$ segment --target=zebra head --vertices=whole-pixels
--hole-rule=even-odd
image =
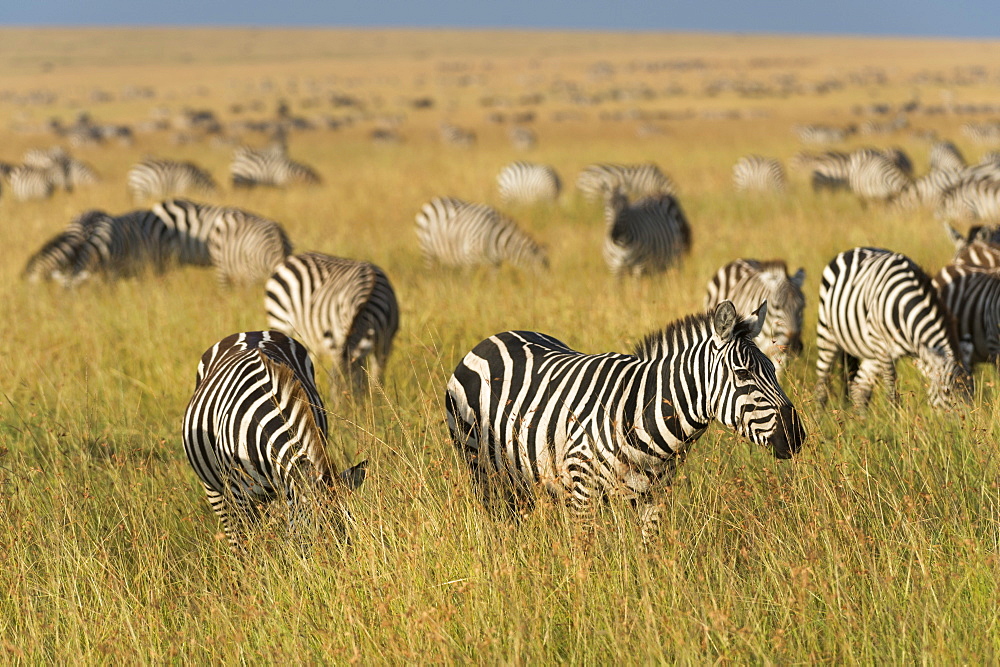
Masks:
[[[765,272],[761,277],[770,292],[769,300],[765,302],[767,315],[762,332],[762,339],[793,356],[800,354],[802,350],[801,334],[805,304],[805,299],[801,288],[805,279],[805,272],[802,267],[792,276],[787,276],[783,263],[773,270]]]
[[[929,382],[928,396],[932,406],[939,409],[955,409],[965,407],[972,402],[973,380],[970,371],[951,349],[947,350],[926,347],[921,349],[914,364]],[[954,348],[959,351],[961,344],[957,343]]]
[[[756,444],[769,446],[777,459],[788,459],[799,450],[806,435],[797,412],[778,382],[773,364],[752,340],[762,331],[767,313],[767,302],[762,303],[756,312],[748,318],[740,319],[732,301],[722,301],[710,316],[714,351],[715,395],[711,397],[716,407],[716,419]]]

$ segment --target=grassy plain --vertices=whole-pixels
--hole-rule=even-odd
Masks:
[[[233,102],[263,99],[267,114],[284,98],[298,115],[356,114],[351,126],[292,134],[290,153],[321,171],[326,183],[316,189],[221,193],[214,201],[247,208],[283,222],[297,247],[374,261],[387,270],[400,298],[403,322],[382,395],[331,416],[331,443],[341,462],[370,459],[370,479],[350,503],[358,524],[350,546],[324,545],[306,563],[282,543],[280,524],[263,531],[252,559],[231,556],[182,452],[180,423],[201,351],[231,332],[264,327],[261,288],[221,291],[210,272],[189,269],[113,285],[91,284],[74,291],[22,283],[17,276],[31,252],[84,209],[129,210],[124,183],[128,167],[147,153],[197,161],[224,182],[231,149],[201,142],[173,146],[166,131],[138,135],[134,145],[72,148],[104,175],[101,184],[33,203],[0,196],[0,591],[0,652],[16,662],[255,661],[587,663],[630,662],[994,662],[1000,659],[1000,505],[996,371],[979,369],[975,410],[963,416],[930,412],[920,377],[904,362],[898,410],[877,396],[867,421],[836,403],[823,410],[812,401],[816,293],[822,268],[835,253],[862,243],[899,250],[935,272],[950,256],[950,244],[929,211],[901,214],[839,196],[813,194],[800,174],[783,196],[737,196],[730,185],[731,166],[751,151],[787,160],[801,148],[790,127],[799,122],[861,123],[851,108],[878,102],[1000,104],[998,43],[666,34],[235,30],[3,30],[0,35],[0,160],[16,161],[27,148],[59,143],[52,135],[19,131],[87,109],[99,122],[137,122],[156,108],[212,108],[229,121]],[[513,327],[545,331],[584,351],[628,350],[643,334],[701,306],[705,283],[718,267],[736,257],[783,258],[807,271],[806,349],[784,378],[811,435],[794,462],[778,462],[717,426],[696,444],[667,500],[664,529],[656,544],[644,549],[629,510],[611,503],[591,544],[553,507],[544,505],[517,529],[491,521],[476,504],[443,425],[442,395],[448,375],[465,352],[487,335]],[[569,187],[557,205],[505,210],[550,248],[552,270],[539,278],[510,268],[467,273],[424,270],[412,226],[416,210],[432,196],[449,195],[496,204],[495,174],[514,158],[555,165]],[[601,207],[581,200],[570,185],[581,167],[593,161],[656,161],[677,183],[695,234],[695,251],[681,270],[648,280],[615,282],[601,263]],[[842,89],[777,98],[704,93],[704,83],[717,79],[770,81],[790,72],[803,82],[839,79]],[[578,107],[551,90],[562,79],[593,93],[644,83],[661,95]],[[535,110],[539,147],[518,153],[488,113]],[[987,149],[967,143],[958,126],[984,117],[917,113],[910,124],[954,140],[972,161]],[[638,120],[601,120],[602,112],[631,110],[691,112],[685,119],[650,121],[663,132],[637,138]],[[904,131],[888,137],[858,137],[849,144],[900,145],[925,172],[929,144]],[[470,150],[441,145],[437,126],[443,119],[478,131],[478,144]],[[372,145],[366,134],[389,117],[401,117],[399,145]],[[365,111],[332,109],[326,99],[334,91],[363,99]],[[129,85],[152,87],[155,99],[124,99]],[[27,104],[22,97],[39,89],[56,93],[51,103]],[[412,110],[405,101],[426,95],[436,101],[430,110]],[[989,76],[962,83],[956,79],[977,65]],[[540,105],[518,104],[521,94],[544,92]],[[513,100],[509,106],[483,108],[483,97]],[[112,92],[111,101],[90,103],[94,88]],[[862,76],[874,68],[887,74],[883,84]],[[590,69],[599,60],[613,64],[611,75]],[[630,64],[667,63],[652,73]],[[703,112],[740,110],[740,119]],[[580,118],[556,122],[559,110]]]

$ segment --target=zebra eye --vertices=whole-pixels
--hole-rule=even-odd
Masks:
[[[747,382],[752,380],[753,376],[751,372],[747,370],[743,369],[735,369],[734,371],[736,376],[739,381],[743,382]]]

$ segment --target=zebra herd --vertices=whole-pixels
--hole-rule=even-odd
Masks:
[[[802,349],[805,271],[790,274],[785,261],[742,258],[721,267],[707,283],[704,313],[689,315],[646,337],[631,354],[584,354],[539,331],[506,331],[486,338],[462,358],[446,384],[444,408],[448,432],[484,507],[501,516],[517,518],[529,511],[543,491],[565,500],[571,512],[588,525],[599,499],[616,496],[634,505],[645,541],[655,533],[664,491],[695,440],[716,420],[781,459],[791,458],[807,439],[801,418],[779,382],[784,368]],[[263,283],[267,330],[234,333],[207,350],[199,363],[195,390],[183,418],[183,437],[186,454],[234,550],[245,549],[246,530],[267,502],[282,498],[290,508],[289,529],[296,536],[317,519],[338,533],[351,519],[342,500],[366,478],[366,462],[338,472],[327,455],[328,417],[315,380],[314,362],[330,370],[330,405],[340,407],[342,396],[365,396],[381,384],[400,321],[396,294],[385,272],[371,263],[310,252],[292,254],[292,243],[280,224],[240,209],[166,198],[149,208],[114,216],[98,210],[81,214],[29,259],[23,275],[28,280],[52,279],[70,288],[98,275],[113,278],[179,265],[214,266],[222,283]],[[854,248],[835,257],[823,272],[819,293],[816,399],[825,404],[833,363],[843,359],[850,401],[862,413],[879,381],[895,402],[895,363],[910,356],[928,381],[930,404],[941,409],[960,408],[972,399],[972,363],[996,362],[1000,351],[1000,245],[988,226],[961,237],[952,229],[956,259],[932,279],[909,257],[878,248]],[[576,184],[583,196],[604,196],[606,263],[614,276],[653,274],[677,265],[691,249],[692,231],[676,197],[676,185],[655,166],[602,163],[585,167]],[[426,262],[455,266],[512,264],[541,271],[548,267],[548,252],[509,218],[488,206],[441,196],[424,205],[415,218],[419,243]],[[550,202],[558,198],[562,184],[553,168],[519,161],[501,170],[496,182],[506,203]],[[196,188],[212,182],[182,163],[149,160],[128,179],[138,199],[157,195],[158,172]],[[882,194],[865,188],[867,171],[901,170],[902,159],[860,150],[843,161],[848,188],[877,200]],[[773,160],[741,160],[734,174],[747,190],[778,188],[784,174]]]

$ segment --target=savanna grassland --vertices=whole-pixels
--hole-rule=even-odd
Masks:
[[[901,364],[901,405],[893,408],[879,391],[865,420],[838,400],[823,409],[813,401],[816,301],[821,269],[836,253],[857,245],[878,245],[908,254],[932,273],[949,260],[952,246],[931,211],[899,212],[840,193],[812,193],[805,175],[791,170],[787,194],[736,195],[730,170],[738,157],[753,152],[788,160],[803,147],[791,129],[799,123],[863,124],[875,104],[897,109],[914,100],[907,128],[885,136],[856,136],[838,147],[900,146],[925,173],[930,145],[917,129],[954,141],[972,162],[989,149],[963,136],[961,124],[998,116],[963,112],[1000,103],[1000,44],[993,42],[591,33],[287,30],[4,30],[0,32],[0,161],[16,162],[27,149],[61,144],[97,169],[103,181],[35,203],[0,195],[0,650],[2,662],[276,661],[394,663],[896,662],[985,663],[1000,660],[1000,502],[996,371],[979,367],[974,408],[966,414],[938,414],[927,408],[924,382],[908,361]],[[349,501],[356,524],[350,545],[319,543],[305,561],[285,542],[280,517],[263,526],[247,559],[232,556],[182,450],[180,426],[201,352],[228,333],[265,327],[262,287],[221,289],[211,271],[192,268],[110,284],[93,281],[74,290],[23,283],[18,276],[30,254],[84,209],[131,210],[124,174],[146,154],[195,161],[225,184],[233,143],[217,137],[181,136],[176,125],[136,132],[134,143],[71,146],[45,128],[53,116],[67,125],[83,110],[96,122],[133,124],[191,109],[213,109],[224,127],[241,118],[272,118],[280,100],[318,127],[289,134],[289,154],[322,173],[319,188],[221,192],[208,201],[250,209],[283,223],[297,248],[374,261],[386,270],[398,293],[403,319],[382,392],[331,412],[331,447],[341,466],[368,458],[369,480]],[[517,328],[545,331],[584,351],[628,351],[646,333],[701,307],[706,282],[718,267],[737,257],[780,258],[807,271],[805,349],[783,380],[810,433],[797,459],[781,462],[716,425],[697,442],[665,500],[663,531],[644,548],[631,509],[611,502],[590,537],[547,503],[518,527],[496,522],[481,509],[447,437],[442,400],[447,377],[467,350],[490,333]],[[615,281],[601,261],[602,210],[571,187],[580,168],[595,161],[656,162],[676,182],[694,233],[694,251],[682,268],[651,279]],[[472,272],[424,269],[414,232],[413,217],[425,201],[444,194],[497,205],[549,248],[551,270],[541,276],[506,267]],[[500,205],[494,176],[515,158],[552,164],[567,186],[557,204],[515,208]],[[510,146],[511,117],[528,112],[539,144],[527,152]],[[473,147],[445,146],[438,133],[442,121],[476,131]],[[368,138],[375,128],[393,129],[403,141],[378,145]],[[261,146],[264,136],[245,132],[235,140]]]

